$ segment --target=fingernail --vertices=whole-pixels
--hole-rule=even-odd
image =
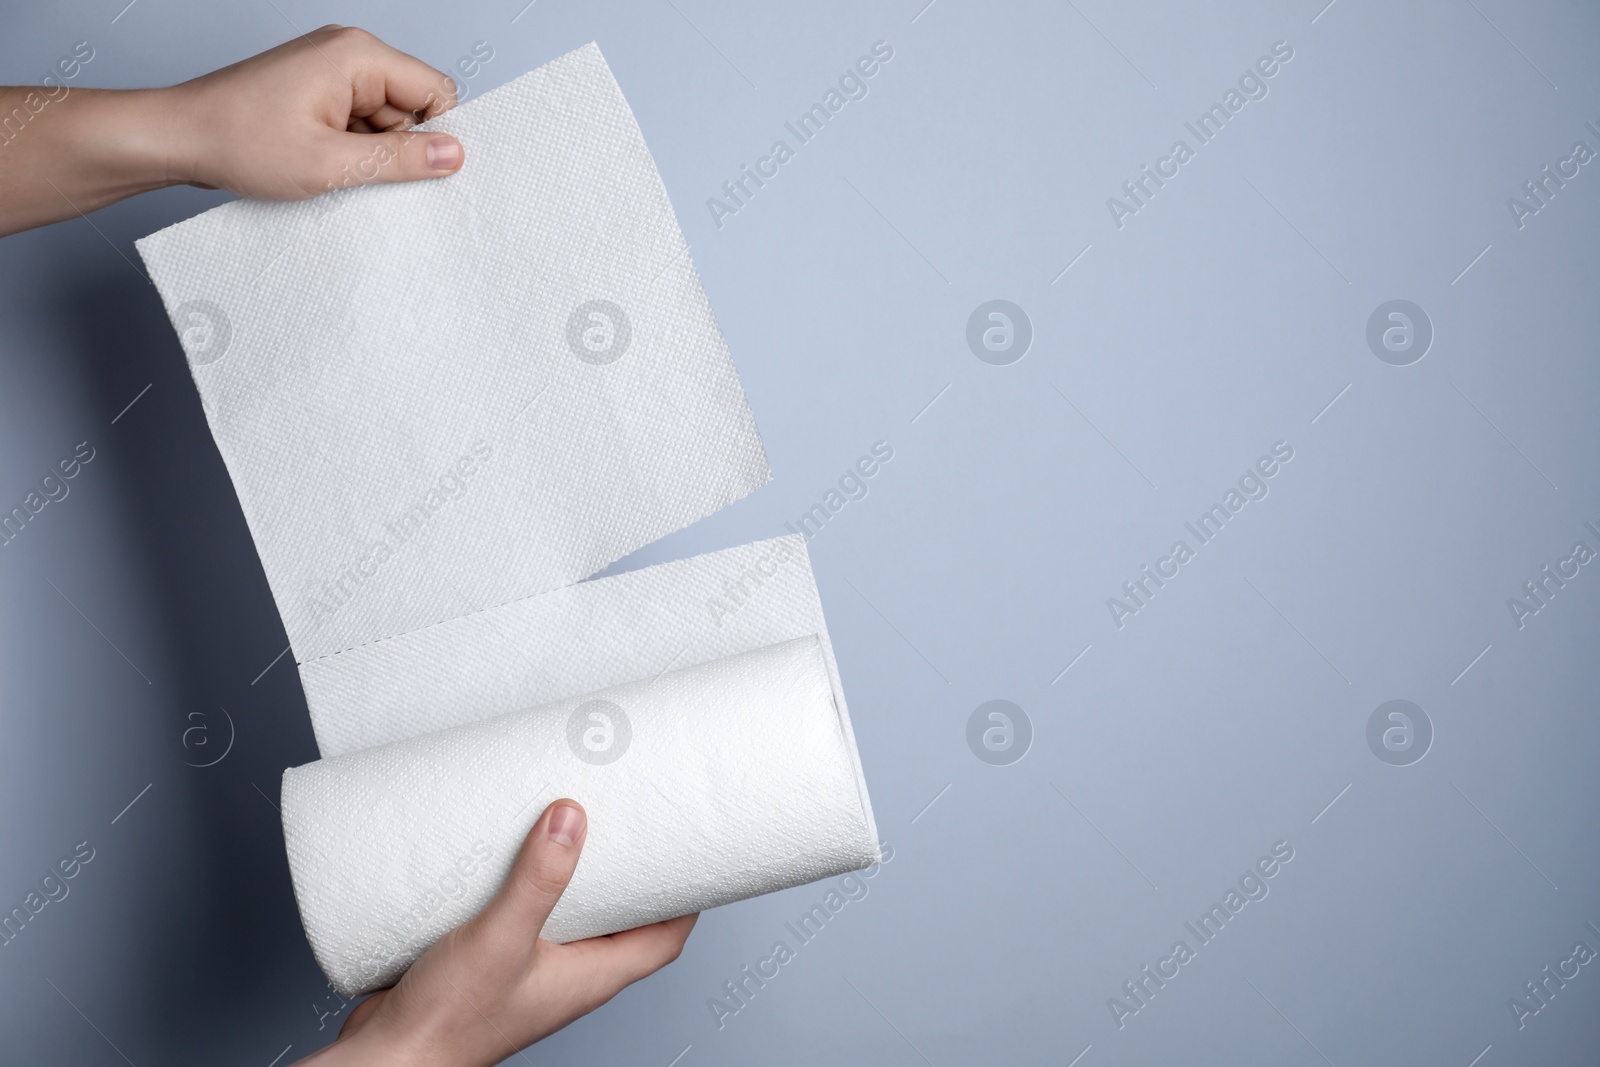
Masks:
[[[584,812],[575,805],[563,804],[555,809],[551,814],[548,831],[550,838],[558,844],[568,846],[574,844],[583,831],[586,820]]]
[[[426,159],[430,168],[438,170],[453,170],[461,163],[462,149],[459,143],[452,138],[440,137],[429,141],[426,148]]]

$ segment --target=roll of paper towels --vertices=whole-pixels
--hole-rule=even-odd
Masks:
[[[871,809],[817,636],[808,636],[538,707],[317,761],[284,772],[282,810],[289,862],[301,916],[318,962],[340,995],[353,996],[390,985],[444,933],[481,910],[502,885],[526,834],[549,802],[565,796],[581,802],[589,814],[588,838],[576,872],[541,935],[557,943],[602,935],[860,869],[878,861],[879,851]]]

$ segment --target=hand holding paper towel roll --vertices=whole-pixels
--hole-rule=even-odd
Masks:
[[[567,795],[589,811],[589,838],[576,875],[545,927],[544,938],[560,942],[606,934],[869,866],[879,858],[872,820],[817,637],[806,637],[543,706],[316,762],[284,773],[282,806],[289,861],[303,921],[318,961],[340,995],[357,995],[391,984],[440,936],[481,909],[500,886],[526,833],[549,801]]]

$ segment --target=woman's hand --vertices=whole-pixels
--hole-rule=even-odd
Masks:
[[[537,939],[540,930],[575,870],[586,832],[586,813],[572,800],[560,800],[548,807],[528,835],[504,887],[482,912],[444,937],[419,959],[395,987],[370,996],[353,1010],[337,1041],[300,1063],[320,1067],[373,1064],[388,1067],[489,1067],[600,1006],[625,987],[676,959],[698,916],[691,915],[612,935],[560,945]]]
[[[463,162],[461,143],[445,133],[409,133],[409,127],[456,106],[456,86],[447,76],[358,28],[327,26],[261,54],[167,90],[175,128],[169,178],[227,189],[248,197],[269,200],[303,200],[347,184],[417,180],[453,173]]]
[[[348,185],[416,180],[453,174],[465,159],[461,144],[446,133],[414,133],[409,127],[455,106],[455,84],[444,74],[356,28],[327,26],[253,57],[172,88],[124,91],[71,89],[53,100],[34,87],[0,88],[0,115],[21,117],[0,138],[0,235],[76,216],[141,192],[181,183],[222,188],[259,200],[303,200]]]

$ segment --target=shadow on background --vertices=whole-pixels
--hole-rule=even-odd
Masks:
[[[147,382],[152,386],[121,419],[138,423],[116,437],[118,510],[157,597],[140,614],[163,631],[151,643],[165,646],[174,669],[159,699],[136,711],[148,719],[136,727],[162,736],[172,762],[155,776],[171,804],[180,804],[196,839],[176,842],[169,835],[147,835],[126,887],[145,921],[123,947],[148,980],[127,993],[129,1017],[117,1022],[127,1047],[159,1052],[162,1062],[201,1062],[205,1050],[239,1049],[240,1029],[278,1020],[271,1041],[294,1042],[298,1056],[334,1034],[340,1017],[318,1032],[316,1004],[337,1009],[308,950],[292,893],[277,806],[282,770],[318,757],[292,654],[265,668],[288,643],[230,479],[213,441],[176,336],[153,287],[128,270],[101,265],[93,272],[65,271],[44,286],[57,302],[47,313],[68,327],[60,371],[86,391],[89,409],[117,413]],[[185,1027],[173,1026],[174,1005],[181,1005]]]

